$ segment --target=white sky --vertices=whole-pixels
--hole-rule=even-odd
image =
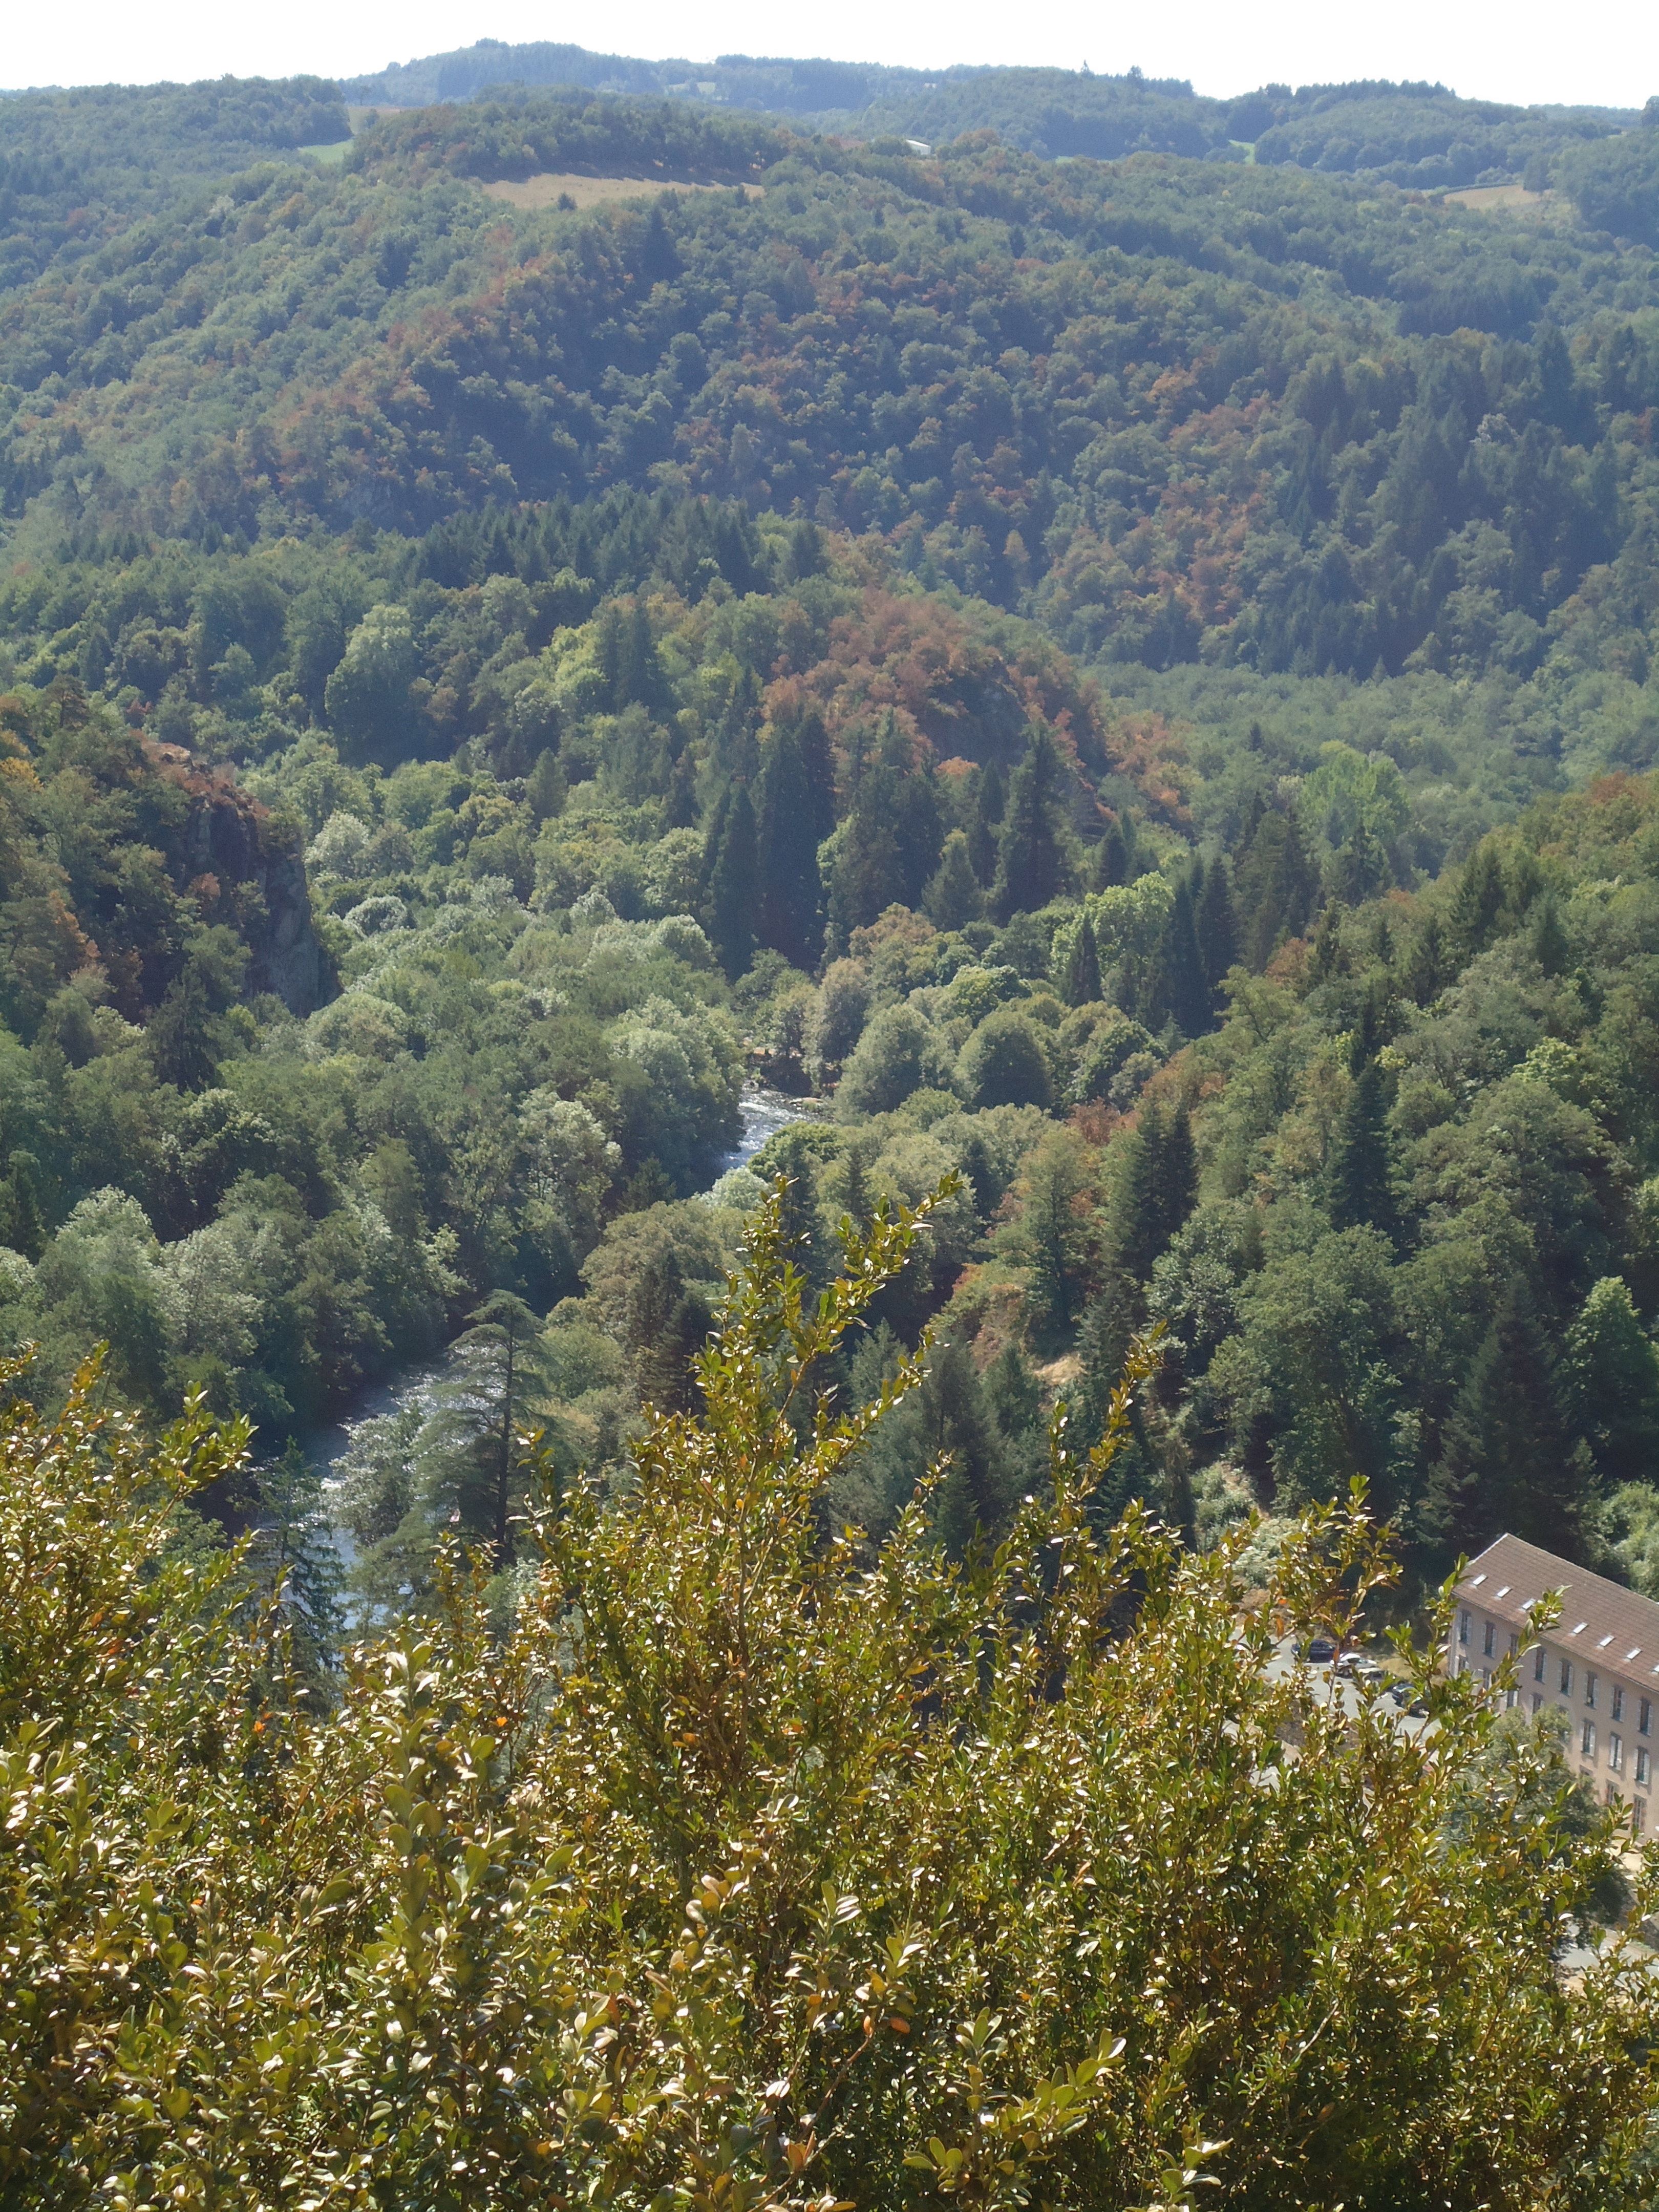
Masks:
[[[720,52],[807,55],[936,67],[951,61],[1051,64],[1191,78],[1199,92],[1224,95],[1270,82],[1301,83],[1371,77],[1438,79],[1468,97],[1638,106],[1659,88],[1659,0],[1589,0],[1568,9],[1554,0],[1395,0],[1388,6],[1331,4],[1331,0],[1275,0],[1266,8],[1234,0],[1195,0],[1152,9],[1103,9],[1073,0],[985,0],[844,1],[821,14],[780,9],[773,0],[617,0],[604,11],[564,9],[527,0],[490,0],[481,9],[441,0],[285,0],[278,7],[174,0],[141,9],[128,0],[90,0],[46,10],[14,4],[0,39],[0,85],[198,78],[221,74],[357,73],[492,36],[512,41],[550,38],[617,53],[706,58]]]

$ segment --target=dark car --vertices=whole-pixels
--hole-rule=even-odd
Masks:
[[[1305,1646],[1302,1656],[1308,1662],[1316,1664],[1328,1664],[1335,1658],[1336,1645],[1331,1638],[1321,1636],[1311,1638]]]

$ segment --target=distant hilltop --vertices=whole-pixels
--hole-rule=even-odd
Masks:
[[[994,129],[1006,143],[1042,157],[1116,159],[1135,152],[1296,166],[1335,173],[1374,173],[1379,181],[1420,190],[1516,182],[1564,147],[1629,130],[1643,119],[1639,109],[1512,106],[1460,97],[1441,84],[1363,82],[1341,85],[1267,86],[1225,100],[1197,96],[1189,81],[1060,70],[956,65],[933,70],[831,61],[726,55],[711,63],[640,59],[548,42],[514,45],[487,40],[342,82],[345,98],[354,105],[408,107],[472,98],[488,89],[566,85],[616,95],[672,97],[772,113],[827,131],[866,138],[890,135],[933,144],[977,129]]]

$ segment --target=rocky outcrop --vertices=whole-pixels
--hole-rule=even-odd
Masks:
[[[314,929],[299,825],[263,806],[239,787],[231,773],[202,766],[182,747],[150,743],[144,748],[159,773],[184,787],[191,801],[182,838],[186,886],[206,921],[228,922],[237,930],[252,955],[248,981],[251,991],[273,993],[295,1014],[305,1015],[334,995],[338,985],[334,965]]]

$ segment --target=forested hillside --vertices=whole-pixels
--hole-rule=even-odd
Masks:
[[[1454,1562],[1504,1528],[1659,1592],[1659,112],[1506,111],[1419,85],[1273,88],[1224,103],[1136,79],[727,60],[705,81],[570,50],[482,47],[343,88],[315,81],[28,95],[0,101],[0,2190],[7,2206],[915,2212],[922,2204],[1637,2209],[1652,2198],[1655,1877],[1551,1709],[1526,1714],[1516,1670],[1446,1675]],[[1316,1636],[1382,1656],[1398,1695],[1291,1660]],[[1530,191],[1479,208],[1440,190],[1480,178]]]
[[[547,42],[514,45],[489,39],[348,82],[349,99],[404,108],[471,99],[507,87],[578,86],[596,93],[646,97],[657,94],[787,116],[802,125],[867,139],[886,133],[937,141],[991,127],[1007,144],[1048,157],[1115,160],[1137,152],[1300,166],[1421,187],[1540,179],[1557,152],[1605,138],[1637,120],[1633,110],[1521,107],[1455,96],[1440,84],[1374,82],[1263,88],[1227,100],[1194,96],[1189,82],[1051,69],[953,66],[939,70],[726,55],[711,63],[649,62]]]
[[[1048,161],[1014,143],[1023,77],[941,79],[968,127],[928,156],[699,101],[519,89],[371,121],[337,163],[279,150],[345,128],[327,86],[56,95],[4,103],[12,281],[0,304],[5,519],[3,1312],[50,1395],[100,1336],[119,1389],[158,1411],[194,1383],[278,1447],[459,1332],[513,1411],[544,1412],[563,1468],[619,1466],[643,1400],[678,1404],[757,1179],[717,1176],[748,1076],[817,1105],[767,1152],[818,1273],[836,1218],[961,1176],[905,1280],[841,1355],[842,1387],[872,1389],[929,1321],[939,1333],[927,1383],[845,1471],[847,1510],[885,1528],[942,1441],[957,1455],[936,1510],[952,1545],[1012,1510],[1057,1395],[1096,1424],[1134,1331],[1165,1322],[1164,1360],[1114,1480],[1203,1542],[1255,1503],[1276,1516],[1366,1474],[1425,1572],[1501,1525],[1644,1575],[1659,1267],[1649,1080],[1649,769],[1659,754],[1652,622],[1659,605],[1659,264],[1647,246],[1579,219],[1565,184],[1526,219],[1440,203],[1314,149],[1320,117],[1444,116],[1450,96],[1386,86],[1279,100],[1249,126],[1255,161]],[[447,1516],[512,1549],[509,1481],[465,1474],[483,1443],[453,1408],[418,1435],[396,1419],[363,1436],[341,1498],[375,1603],[422,1591]],[[1491,110],[1533,148],[1639,203],[1657,131]],[[490,186],[613,179],[599,206],[515,205]],[[1068,95],[1179,108],[1182,88],[1073,80]],[[163,126],[179,151],[130,191],[122,179]],[[64,220],[92,178],[97,222]]]

